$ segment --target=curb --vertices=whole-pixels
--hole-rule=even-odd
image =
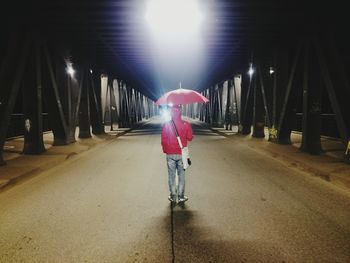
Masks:
[[[27,171],[20,175],[16,177],[6,180],[5,181],[5,182],[0,185],[0,193],[8,189],[12,186],[16,185],[18,183],[23,181],[28,178],[35,175],[41,171],[43,170],[39,168],[34,168],[31,170]]]

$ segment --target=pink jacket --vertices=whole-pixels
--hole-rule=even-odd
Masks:
[[[162,128],[161,139],[161,143],[163,150],[164,153],[169,154],[181,154],[181,150],[179,146],[178,142],[176,138],[176,134],[175,130],[171,121],[165,123]],[[193,133],[191,125],[188,122],[184,121],[180,118],[175,118],[174,122],[177,128],[183,147],[187,147],[188,141],[191,141],[193,138]]]

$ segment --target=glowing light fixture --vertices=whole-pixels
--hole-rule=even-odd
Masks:
[[[200,11],[196,0],[149,0],[145,17],[154,32],[161,35],[182,34],[186,35],[187,34],[195,33],[198,31],[200,24],[203,20],[203,16]]]
[[[205,1],[197,0],[145,0],[145,8],[144,19],[146,23],[145,29],[149,35],[150,46],[154,62],[157,85],[164,86],[164,81],[169,80],[166,86],[173,86],[175,81],[180,80],[192,81],[204,71],[206,63],[205,56],[204,38],[202,28],[204,29],[205,16],[210,17]],[[206,27],[206,33],[209,29],[209,23]]]
[[[255,72],[253,67],[251,63],[250,66],[248,73],[250,76],[251,78],[254,73]]]
[[[69,65],[67,65],[66,71],[72,78],[74,76],[75,72],[75,71],[70,63]]]
[[[90,71],[91,75],[93,72],[91,68]]]
[[[275,72],[273,68],[274,67],[270,67],[269,71],[270,75],[271,75]]]

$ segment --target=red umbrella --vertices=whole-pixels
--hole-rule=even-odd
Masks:
[[[199,103],[205,103],[209,101],[208,99],[196,91],[187,89],[180,88],[166,93],[162,96],[156,101],[156,105],[166,105],[171,104],[175,105],[182,104],[190,104],[198,102]]]

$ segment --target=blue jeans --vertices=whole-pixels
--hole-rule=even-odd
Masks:
[[[168,171],[168,181],[170,194],[173,199],[176,200],[177,194],[180,198],[184,196],[185,186],[185,171],[183,167],[182,156],[178,154],[168,154],[166,156]],[[178,179],[178,186],[176,186],[176,173],[177,171]]]

